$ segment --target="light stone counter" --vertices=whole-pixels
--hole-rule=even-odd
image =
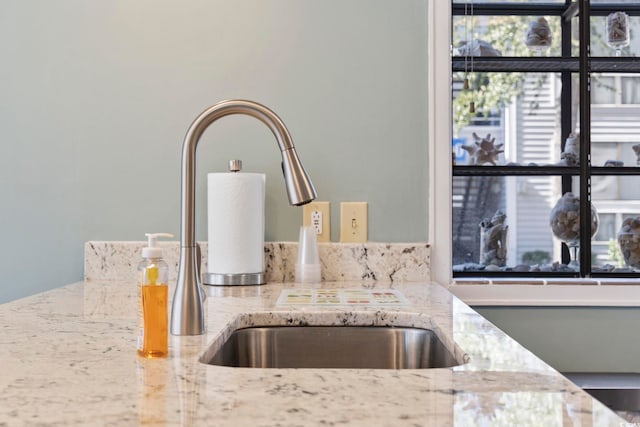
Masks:
[[[331,307],[277,305],[282,289],[303,286],[290,283],[271,283],[261,287],[213,288],[207,301],[207,334],[200,337],[171,337],[169,358],[157,360],[138,359],[135,352],[136,288],[132,281],[91,281],[70,285],[0,306],[0,426],[41,425],[83,426],[91,425],[300,426],[348,425],[353,426],[625,426],[625,421],[586,394],[440,286],[423,283],[343,282],[325,283],[324,288],[393,288],[403,293],[409,304],[397,307],[351,306],[347,305]],[[231,328],[261,324],[293,324],[416,325],[431,328],[468,363],[453,368],[413,370],[283,369],[253,369],[210,366],[197,361],[210,343],[221,341]]]

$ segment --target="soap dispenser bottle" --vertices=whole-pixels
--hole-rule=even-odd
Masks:
[[[150,358],[166,357],[168,353],[168,265],[163,259],[163,253],[161,248],[157,246],[157,237],[174,237],[170,233],[145,233],[149,245],[142,250],[143,259],[138,266],[138,320],[137,351],[139,356]]]

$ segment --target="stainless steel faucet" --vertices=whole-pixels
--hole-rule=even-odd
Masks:
[[[190,126],[185,137],[182,151],[181,194],[181,250],[177,284],[172,305],[171,323],[170,330],[173,335],[200,335],[205,332],[203,303],[205,297],[200,282],[200,256],[195,239],[195,180],[196,148],[200,138],[206,128],[218,119],[227,115],[244,114],[256,118],[269,127],[276,139],[281,152],[283,173],[290,204],[296,206],[306,204],[316,198],[316,192],[313,185],[297,155],[290,134],[281,119],[273,111],[262,105],[248,100],[227,100],[213,105],[200,114]]]

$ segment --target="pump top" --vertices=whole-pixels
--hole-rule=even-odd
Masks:
[[[162,248],[157,246],[157,237],[165,237],[170,238],[174,237],[173,234],[167,233],[144,233],[148,240],[148,246],[142,249],[142,256],[145,258],[161,258],[163,254]]]

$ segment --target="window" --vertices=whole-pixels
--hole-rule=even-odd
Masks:
[[[628,225],[638,217],[637,231],[640,235],[640,62],[635,57],[640,56],[640,5],[635,1],[526,1],[454,0],[451,4],[451,127],[452,137],[451,176],[451,273],[453,277],[629,277],[640,264],[628,259],[629,252],[640,252],[618,241],[618,235],[625,226],[628,233],[634,233],[637,227]]]

